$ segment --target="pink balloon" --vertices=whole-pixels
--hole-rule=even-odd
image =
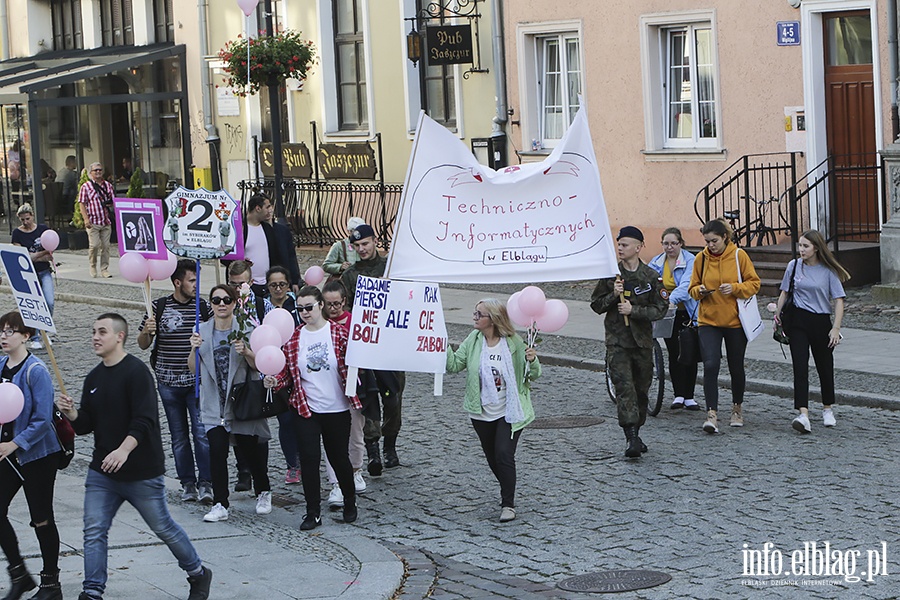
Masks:
[[[290,312],[282,308],[275,308],[264,316],[263,325],[273,327],[278,333],[280,337],[280,343],[275,345],[280,347],[290,339],[294,332],[295,328],[295,322],[293,317]]]
[[[127,280],[133,283],[142,283],[149,277],[149,264],[146,258],[139,254],[132,252],[127,252],[119,259],[118,266],[121,275]]]
[[[536,318],[536,328],[541,331],[548,332],[554,332],[560,330],[566,323],[568,319],[569,313],[567,306],[562,300],[552,299],[546,301],[543,313]]]
[[[285,355],[281,349],[275,346],[267,346],[256,352],[255,360],[256,366],[259,372],[265,375],[278,375],[284,368],[286,361]]]
[[[303,275],[304,282],[308,285],[315,286],[319,285],[325,278],[325,273],[321,266],[315,265],[308,268]]]
[[[24,396],[20,388],[11,382],[0,383],[0,423],[9,423],[14,422],[21,412],[24,406]]]
[[[507,311],[509,316],[513,323],[521,327],[528,327],[532,324],[532,319],[522,311],[519,305],[519,301],[521,297],[522,292],[520,291],[511,295],[507,302]]]
[[[51,252],[55,251],[59,247],[60,239],[58,233],[53,230],[49,229],[44,231],[40,237],[41,245],[44,250]]]
[[[168,251],[166,259],[152,259],[148,260],[149,270],[149,275],[152,280],[162,280],[169,279],[176,269],[178,261],[178,257]]]
[[[237,4],[245,15],[249,17],[253,12],[256,8],[259,3],[259,0],[237,0]]]
[[[518,302],[519,307],[525,315],[535,318],[542,314],[546,301],[544,293],[541,289],[535,286],[528,286],[521,291],[521,295]]]
[[[250,336],[250,344],[251,348],[255,353],[269,346],[280,347],[282,344],[280,332],[274,326],[263,324],[254,329]]]

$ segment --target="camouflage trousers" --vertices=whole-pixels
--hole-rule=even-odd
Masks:
[[[405,387],[405,373],[400,373],[401,389],[395,396],[381,395],[381,407],[376,400],[371,416],[366,416],[364,428],[364,440],[365,444],[377,443],[380,438],[397,438],[402,424],[402,398]]]
[[[619,425],[622,427],[641,426],[645,423],[648,403],[648,393],[652,382],[653,366],[653,359],[652,348],[626,348],[619,346],[607,346],[606,359],[607,369],[615,390]]]

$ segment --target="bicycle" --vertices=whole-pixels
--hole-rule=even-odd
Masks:
[[[654,417],[657,416],[661,409],[665,390],[665,367],[663,351],[661,346],[654,336],[652,348],[654,362],[653,369],[653,377],[648,395],[648,401],[647,414]],[[613,403],[616,404],[616,395],[613,383],[609,375],[609,369],[607,364],[605,371],[605,378],[608,395]],[[656,392],[655,398],[653,395],[654,389]],[[671,335],[671,329],[668,334]]]
[[[776,229],[767,224],[765,220],[766,207],[773,203],[778,204],[778,199],[772,195],[768,200],[758,201],[751,194],[739,196],[741,200],[750,200],[756,207],[757,217],[741,227],[737,223],[740,217],[740,209],[727,210],[723,212],[723,217],[727,219],[733,231],[732,240],[737,246],[741,246],[740,239],[746,236],[747,240],[746,246],[752,246],[755,238],[757,248],[766,245],[773,245],[777,244]]]

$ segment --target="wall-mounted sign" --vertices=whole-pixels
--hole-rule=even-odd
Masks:
[[[311,179],[313,172],[311,158],[309,150],[305,143],[298,143],[282,144],[283,172],[284,177],[302,179]],[[259,148],[260,156],[260,167],[264,176],[270,177],[274,176],[274,152],[272,143],[262,143]]]
[[[426,26],[427,58],[428,65],[445,65],[473,63],[473,49],[471,28],[468,24],[459,26]]]
[[[800,21],[780,21],[776,23],[777,29],[777,45],[782,46],[796,46],[800,45]]]
[[[356,143],[338,144],[330,143],[318,145],[318,160],[321,176],[326,179],[351,179],[374,180],[377,173],[374,150],[369,143]]]

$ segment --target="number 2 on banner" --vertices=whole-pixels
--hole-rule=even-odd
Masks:
[[[212,214],[213,210],[212,206],[208,201],[195,200],[188,205],[188,212],[192,213],[194,208],[199,205],[202,211],[201,215],[187,226],[187,230],[210,232],[212,228],[212,222],[209,218]]]

